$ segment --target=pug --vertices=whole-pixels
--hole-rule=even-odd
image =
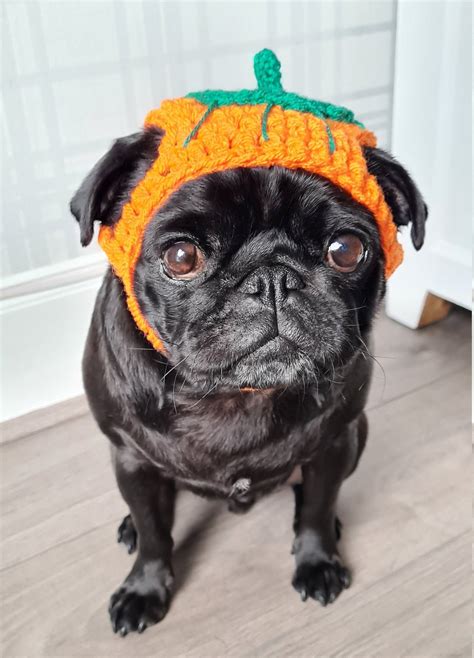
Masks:
[[[120,278],[109,268],[98,293],[83,359],[84,384],[92,413],[110,443],[117,484],[130,512],[119,527],[118,539],[138,555],[129,574],[110,599],[109,611],[114,633],[140,632],[163,619],[169,609],[173,586],[172,531],[177,488],[185,488],[202,496],[224,499],[232,512],[246,512],[256,500],[288,481],[297,468],[302,480],[294,486],[295,502],[292,585],[304,601],[309,597],[324,605],[333,602],[350,583],[350,574],[341,559],[337,544],[342,527],[335,513],[340,484],[355,470],[367,439],[367,419],[364,413],[372,371],[371,334],[374,318],[385,292],[384,255],[373,214],[330,180],[304,170],[259,166],[230,168],[185,181],[153,215],[146,228],[136,264],[134,290],[140,307],[150,326],[157,327],[167,351],[157,352],[134,322]],[[79,223],[82,245],[91,243],[95,222],[113,228],[135,187],[154,162],[164,133],[158,127],[150,127],[117,141],[92,170],[72,199],[71,211]],[[389,154],[372,146],[363,149],[368,171],[376,178],[397,226],[411,225],[411,238],[417,250],[423,245],[427,210],[419,191],[405,169]]]

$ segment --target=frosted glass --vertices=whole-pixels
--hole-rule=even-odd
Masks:
[[[368,126],[378,128],[384,145],[390,143],[392,91],[392,51],[395,27],[395,2],[293,1],[189,2],[69,2],[45,0],[38,2],[10,2],[4,4],[3,56],[4,66],[2,117],[3,144],[2,155],[3,179],[1,237],[1,274],[3,278],[90,254],[80,248],[77,228],[68,210],[68,201],[84,176],[116,137],[136,131],[147,111],[166,97],[210,87],[236,88],[254,84],[251,57],[261,47],[273,47],[283,62],[285,86],[290,90],[344,104],[358,111]]]

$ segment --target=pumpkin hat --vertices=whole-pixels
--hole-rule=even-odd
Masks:
[[[310,99],[285,91],[281,84],[280,63],[272,51],[264,49],[254,57],[254,68],[258,86],[255,90],[195,92],[174,100],[165,100],[160,107],[149,112],[145,120],[145,127],[159,127],[164,133],[155,160],[142,180],[138,183],[124,207],[120,219],[112,226],[101,226],[99,240],[117,276],[123,281],[129,309],[136,323],[156,350],[166,352],[162,340],[145,318],[134,292],[134,272],[140,253],[145,230],[155,213],[182,184],[204,175],[232,168],[281,166],[290,169],[302,169],[325,178],[342,189],[372,213],[378,228],[385,261],[385,276],[389,277],[402,260],[402,246],[397,242],[396,226],[377,180],[368,171],[362,147],[376,145],[376,137],[354,118],[354,114],[346,108]]]

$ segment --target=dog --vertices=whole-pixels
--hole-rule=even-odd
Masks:
[[[121,635],[142,630],[162,620],[169,609],[173,584],[172,531],[176,490],[183,487],[203,496],[225,499],[233,512],[246,512],[256,499],[288,481],[295,468],[301,468],[302,482],[295,484],[294,553],[295,569],[292,584],[304,601],[309,597],[325,605],[334,601],[351,582],[336,546],[342,527],[336,515],[336,500],[342,482],[354,471],[366,443],[368,425],[364,411],[372,372],[371,329],[385,291],[384,262],[379,235],[372,213],[328,180],[302,170],[274,166],[237,168],[201,176],[180,186],[147,226],[135,273],[135,293],[149,325],[157,327],[167,349],[166,356],[154,350],[131,318],[120,279],[109,268],[98,294],[83,359],[84,382],[90,407],[101,430],[111,442],[112,460],[118,487],[131,512],[119,527],[119,540],[138,553],[131,571],[110,599],[109,612],[113,630]],[[83,182],[71,201],[71,211],[79,223],[82,245],[91,243],[95,221],[113,227],[132,191],[151,166],[164,133],[151,127],[116,141]],[[414,248],[423,246],[427,208],[408,172],[389,154],[372,146],[363,148],[369,172],[376,177],[397,226],[410,225]]]

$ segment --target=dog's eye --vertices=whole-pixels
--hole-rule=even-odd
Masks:
[[[193,244],[189,242],[180,241],[175,243],[164,251],[162,258],[165,271],[171,278],[183,280],[188,280],[193,278],[199,274],[204,268],[205,261],[203,253]]]
[[[340,234],[329,246],[326,258],[328,264],[333,268],[341,272],[353,272],[361,261],[365,258],[366,252],[360,239],[355,234]]]

